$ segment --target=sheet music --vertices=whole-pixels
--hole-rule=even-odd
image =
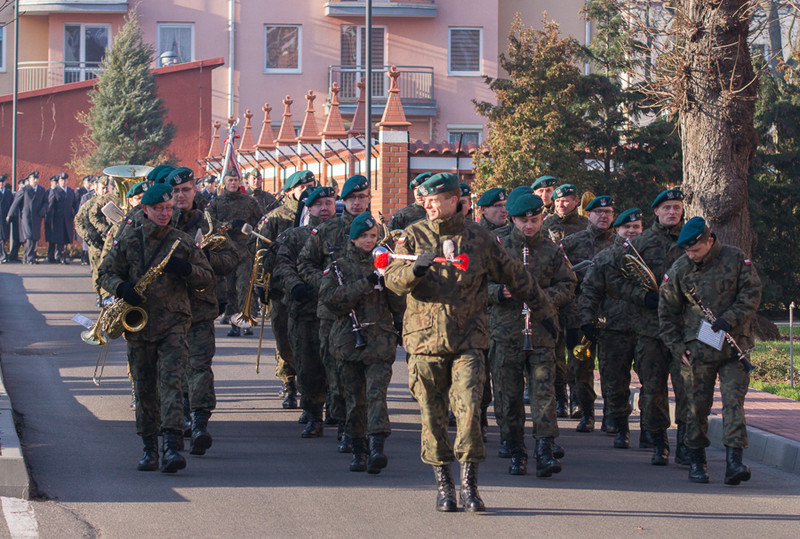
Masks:
[[[711,328],[711,324],[707,321],[703,319],[698,332],[697,339],[703,343],[721,352],[725,339],[726,332],[722,331],[714,332]]]

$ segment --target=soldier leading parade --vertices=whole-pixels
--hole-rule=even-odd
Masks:
[[[677,423],[675,463],[686,466],[691,482],[709,482],[705,452],[715,378],[721,378],[726,454],[725,484],[737,485],[752,476],[741,458],[748,441],[743,407],[750,374],[746,350],[752,342],[751,322],[760,302],[761,284],[754,266],[739,250],[721,243],[700,216],[684,222],[683,192],[668,188],[650,204],[650,215],[634,207],[618,213],[611,195],[585,195],[583,207],[578,188],[547,174],[531,181],[517,177],[512,191],[497,186],[477,194],[454,173],[429,171],[415,176],[408,184],[414,202],[392,215],[387,226],[371,212],[371,179],[357,173],[344,181],[339,198],[331,180],[320,186],[313,172],[300,169],[286,178],[278,196],[266,192],[259,170],[243,175],[235,167],[222,174],[196,178],[190,168],[162,165],[126,184],[113,176],[87,177],[85,192],[68,192],[65,175],[54,176],[50,193],[38,185],[38,172],[31,173],[15,194],[0,175],[2,263],[13,261],[25,241],[24,261],[33,264],[41,219],[49,219],[52,228],[74,214],[75,230],[84,241],[101,312],[83,339],[96,345],[125,334],[138,433],[145,449],[137,469],[173,473],[186,467],[183,437],[189,437],[189,454],[201,457],[213,446],[208,421],[217,404],[212,366],[215,349],[214,322],[221,314],[231,336],[249,335],[260,323],[252,313],[268,315],[276,343],[277,369],[283,408],[298,410],[298,438],[313,439],[325,450],[325,425],[337,426],[336,451],[349,454],[348,470],[378,474],[389,464],[391,426],[387,395],[399,343],[407,352],[409,389],[421,410],[420,459],[434,468],[436,511],[482,512],[486,506],[478,490],[478,465],[486,459],[487,409],[491,402],[500,434],[500,456],[509,458],[508,474],[527,474],[526,399],[530,402],[532,446],[537,478],[560,473],[566,450],[558,441],[560,421],[576,419],[578,433],[595,431],[595,358],[599,367],[602,408],[601,432],[613,436],[613,449],[630,448],[631,369],[640,381],[641,434],[638,446],[652,451],[651,463],[660,467],[669,463],[668,428]],[[53,261],[63,261],[65,237],[50,228]],[[670,376],[676,403],[674,419],[670,417],[668,383]],[[460,491],[450,465],[460,462]],[[449,413],[455,417],[455,440],[448,431]],[[345,207],[337,217],[337,198]]]

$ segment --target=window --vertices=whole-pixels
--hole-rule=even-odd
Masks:
[[[449,51],[448,66],[450,75],[481,75],[482,30],[478,28],[449,28]]]
[[[265,73],[302,73],[301,56],[301,25],[265,25]]]
[[[96,78],[100,71],[100,64],[110,41],[110,25],[78,24],[64,24],[64,84]]]
[[[448,143],[458,145],[460,141],[462,147],[466,146],[467,144],[472,143],[476,145],[480,145],[483,131],[482,126],[478,125],[447,125]]]
[[[5,26],[0,27],[0,72],[6,72],[6,58],[5,60],[6,51]]]
[[[178,55],[174,63],[183,63],[193,61],[194,57],[194,25],[190,23],[158,23],[156,67],[162,67],[162,61],[161,55],[166,52],[173,52]]]
[[[343,67],[341,84],[342,92],[339,98],[351,98],[356,97],[358,93],[356,83],[361,80],[366,60],[366,30],[365,26],[347,25],[342,25],[340,40],[340,62]],[[387,81],[385,63],[385,43],[386,27],[373,26],[371,39],[372,45],[372,96],[380,98],[386,97],[386,86]]]

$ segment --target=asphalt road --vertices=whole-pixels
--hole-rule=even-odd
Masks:
[[[687,480],[687,468],[671,464],[663,469],[649,465],[649,451],[611,449],[611,438],[601,433],[577,434],[574,421],[563,421],[560,441],[567,450],[562,473],[547,479],[508,476],[508,461],[497,458],[499,432],[492,419],[487,461],[479,468],[480,491],[489,511],[482,515],[435,513],[432,470],[419,460],[418,408],[408,393],[406,364],[399,352],[388,396],[393,432],[386,445],[390,466],[380,475],[348,472],[349,456],[335,453],[335,427],[327,427],[323,439],[300,439],[299,411],[281,410],[274,370],[274,342],[267,327],[261,373],[255,374],[256,337],[226,338],[227,328],[218,325],[215,367],[218,408],[209,425],[215,442],[205,457],[187,456],[188,468],[174,475],[135,471],[142,451],[129,405],[130,389],[125,372],[124,341],[114,341],[100,387],[90,381],[98,350],[79,341],[80,327],[69,320],[78,311],[93,318],[97,314],[86,267],[42,264],[35,266],[8,265],[0,267],[0,344],[5,385],[24,424],[21,439],[39,497],[32,503],[41,537],[109,537],[202,536],[206,537],[481,536],[668,536],[704,537],[741,536],[796,537],[800,534],[800,477],[750,462],[754,479],[736,488],[723,485],[724,453],[709,450],[710,485],[694,485]]]

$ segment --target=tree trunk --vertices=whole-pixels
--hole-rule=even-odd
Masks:
[[[757,144],[757,136],[753,123],[757,87],[747,40],[750,18],[747,0],[679,0],[677,13],[684,14],[679,26],[678,46],[682,48],[683,73],[682,94],[678,96],[683,155],[683,188],[686,194],[686,217],[699,215],[704,217],[721,242],[739,247],[747,254],[752,253],[754,236],[751,226],[748,208],[748,168]]]

